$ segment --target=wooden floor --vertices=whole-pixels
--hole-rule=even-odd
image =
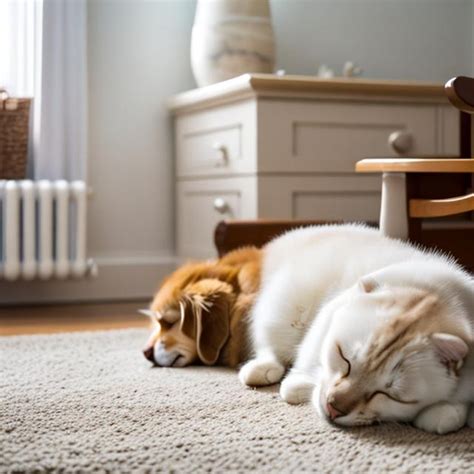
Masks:
[[[149,322],[145,316],[138,314],[137,310],[148,306],[148,302],[136,302],[132,303],[96,304],[84,304],[66,305],[9,307],[0,309],[0,335],[40,334],[45,333],[99,330],[137,327],[149,327]]]

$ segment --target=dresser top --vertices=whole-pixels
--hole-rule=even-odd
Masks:
[[[324,79],[313,76],[293,75],[278,76],[273,74],[245,74],[235,78],[215,84],[181,93],[170,98],[167,105],[170,111],[177,114],[216,106],[231,102],[252,98],[258,98],[305,99],[310,100],[325,99],[371,101],[426,102],[448,103],[443,84],[428,82],[368,79],[362,78],[338,78]]]

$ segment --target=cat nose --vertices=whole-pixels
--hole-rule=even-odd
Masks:
[[[344,415],[344,413],[337,409],[331,402],[327,402],[327,411],[329,416],[331,420],[334,420],[336,418]]]
[[[143,350],[143,355],[144,353],[145,358],[151,362],[155,362],[154,359],[154,350],[153,346],[149,346]]]

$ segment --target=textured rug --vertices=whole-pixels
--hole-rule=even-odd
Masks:
[[[445,436],[430,435],[408,426],[386,425],[353,429],[335,428],[319,420],[310,406],[290,406],[280,401],[276,388],[257,390],[246,389],[239,384],[235,372],[226,369],[199,367],[180,369],[151,368],[139,351],[147,336],[144,330],[117,331],[0,338],[0,471],[5,472],[225,472],[406,472],[474,472],[474,430],[467,429]]]

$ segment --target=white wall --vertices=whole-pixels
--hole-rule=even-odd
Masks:
[[[89,234],[89,252],[100,264],[100,277],[95,281],[9,285],[6,292],[0,283],[0,301],[95,299],[127,298],[150,295],[156,283],[174,264],[174,208],[172,135],[165,102],[170,95],[194,87],[189,61],[189,45],[196,0],[88,0],[88,41],[89,93],[89,117],[89,179],[95,193],[90,203]],[[452,75],[474,73],[473,0],[271,0],[273,19],[278,51],[278,66],[292,73],[312,74],[320,62],[339,68],[348,58],[363,65],[366,77],[415,79],[443,81]]]
[[[94,195],[91,205],[89,242],[91,254],[98,259],[100,266],[121,262],[126,265],[150,267],[158,280],[166,272],[174,249],[173,180],[171,126],[165,103],[170,94],[193,87],[189,56],[190,33],[194,14],[195,2],[182,0],[141,1],[133,0],[93,0],[88,3],[89,81],[89,176]],[[151,290],[147,287],[142,294]]]
[[[90,249],[98,257],[146,256],[169,255],[173,250],[173,225],[171,135],[170,120],[164,104],[169,95],[194,86],[189,63],[190,32],[194,11],[194,3],[187,1],[95,1],[89,1],[88,24],[89,58],[89,173],[91,184],[95,191],[90,218]]]
[[[116,268],[127,278],[128,265],[143,273],[143,279],[134,280],[136,289],[124,289],[122,294],[138,294],[140,286],[144,295],[149,291],[148,279],[165,273],[174,249],[173,213],[174,208],[172,141],[169,121],[164,102],[172,94],[195,86],[189,64],[189,47],[195,4],[194,0],[91,0],[89,4],[89,36],[90,180],[95,192],[90,215],[90,251],[102,263]],[[472,46],[471,0],[272,0],[271,4],[278,51],[278,65],[293,73],[314,73],[316,62],[324,62],[337,68],[347,59],[355,60],[363,66],[367,77],[418,79],[443,81],[454,74],[468,73],[472,64]]]
[[[278,49],[278,66],[292,73],[315,74],[317,63],[324,63],[339,71],[346,60],[354,60],[363,67],[365,76],[380,78],[444,81],[455,75],[473,73],[474,44],[471,39],[473,30],[472,0],[272,0],[271,4]]]

